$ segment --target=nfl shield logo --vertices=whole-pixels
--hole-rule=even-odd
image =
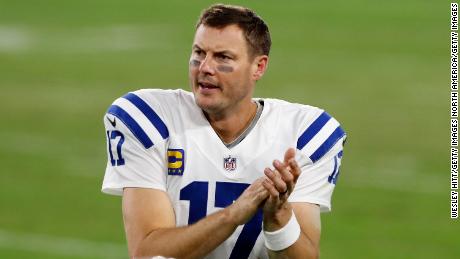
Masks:
[[[224,158],[224,169],[228,171],[232,171],[236,169],[236,158],[230,156],[226,158]]]

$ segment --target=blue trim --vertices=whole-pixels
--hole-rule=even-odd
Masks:
[[[338,140],[342,138],[345,134],[345,133],[341,127],[340,126],[335,129],[335,130],[325,141],[310,157],[310,159],[314,162],[318,161],[321,158],[336,144]]]
[[[338,156],[337,154],[338,158],[342,158],[343,154],[343,150],[341,150],[338,154]]]
[[[297,144],[297,149],[300,150],[307,145],[310,140],[318,133],[331,118],[331,117],[328,113],[324,112],[306,129],[298,139]]]
[[[169,137],[169,132],[166,125],[165,124],[162,120],[157,114],[146,102],[136,95],[132,93],[129,93],[122,97],[128,100],[138,108],[148,119],[151,122],[161,135],[163,139],[165,139]]]
[[[141,127],[127,112],[120,107],[116,105],[111,105],[113,106],[110,106],[107,112],[108,113],[113,115],[120,119],[130,130],[141,143],[147,149],[153,146],[154,144]]]
[[[110,134],[108,133],[111,131],[106,131],[108,146],[108,150],[110,158],[111,164],[113,166],[117,165],[116,164],[115,161],[113,157],[112,151]]]
[[[335,156],[334,157],[334,167],[333,171],[331,175],[329,175],[328,180],[329,183],[336,184],[336,179],[337,181],[336,174],[337,172],[338,174],[338,167],[337,156],[339,155]]]
[[[338,178],[340,174],[340,170],[337,170],[337,171],[333,179],[333,182],[332,182],[335,186],[337,184]]]

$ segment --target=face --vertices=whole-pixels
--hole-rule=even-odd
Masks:
[[[196,32],[192,48],[192,52],[189,65],[189,76],[190,82],[195,98],[197,105],[206,112],[210,114],[215,114],[229,111],[233,108],[247,104],[250,104],[256,81],[263,75],[268,57],[266,56],[249,57],[247,43],[241,29],[235,25],[230,25],[223,28],[214,28],[200,25]]]

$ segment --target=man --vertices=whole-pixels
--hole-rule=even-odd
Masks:
[[[271,99],[252,99],[256,82],[262,77],[267,67],[271,42],[268,28],[262,19],[249,9],[235,6],[213,5],[204,11],[198,21],[190,59],[189,74],[192,93],[181,90],[140,90],[126,95],[116,100],[109,109],[104,119],[108,143],[108,163],[102,189],[105,193],[122,195],[123,216],[130,257],[220,258],[317,258],[319,254],[320,226],[320,211],[330,211],[330,200],[339,170],[345,134],[336,120],[318,108]]]

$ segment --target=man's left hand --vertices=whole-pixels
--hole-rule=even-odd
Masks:
[[[301,171],[295,159],[295,150],[291,148],[286,151],[283,162],[276,160],[273,162],[274,170],[267,168],[264,171],[267,178],[263,183],[263,185],[270,194],[263,207],[263,213],[264,231],[275,231],[285,226],[293,214],[292,209],[288,199],[289,195],[293,192],[296,183]]]

